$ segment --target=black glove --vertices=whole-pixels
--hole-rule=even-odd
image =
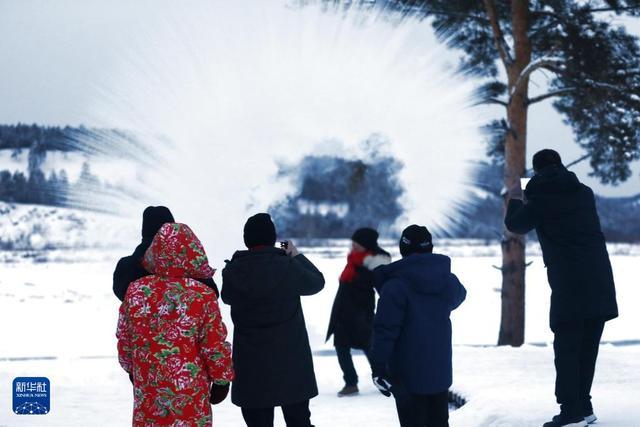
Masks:
[[[225,385],[219,385],[214,383],[211,387],[210,396],[210,404],[214,405],[218,404],[225,400],[229,392],[230,382]]]
[[[384,396],[389,397],[391,396],[392,385],[388,377],[385,373],[374,373],[372,376],[373,382],[376,387]]]

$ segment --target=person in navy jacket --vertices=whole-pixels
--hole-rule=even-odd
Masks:
[[[401,427],[428,426],[437,427],[448,426],[448,390],[452,383],[452,333],[450,313],[462,303],[466,296],[466,290],[450,269],[451,261],[447,256],[432,253],[433,247],[431,235],[425,226],[411,225],[404,230],[399,244],[402,260],[375,269],[376,281],[381,293],[374,322],[374,330],[371,357],[374,384],[386,397],[394,395]]]

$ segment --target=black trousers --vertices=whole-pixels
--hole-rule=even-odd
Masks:
[[[448,391],[444,391],[439,393],[426,395],[412,394],[394,395],[396,402],[396,406],[401,427],[448,427],[449,410]]]
[[[555,392],[557,401],[561,406],[561,412],[570,416],[583,416],[592,411],[590,394],[600,342],[604,326],[604,320],[598,319],[589,319],[573,322],[563,322],[553,327],[556,376]]]
[[[341,369],[343,373],[343,378],[346,386],[354,386],[358,384],[358,377],[353,361],[351,353],[351,348],[344,346],[336,346],[335,348],[339,364]],[[368,361],[369,359],[368,351],[364,350],[365,356],[366,354]]]
[[[281,407],[287,427],[312,427],[310,420],[309,399],[302,402]],[[248,408],[242,408],[242,415],[248,427],[273,427],[274,423],[274,407],[269,408],[262,408],[258,409]]]

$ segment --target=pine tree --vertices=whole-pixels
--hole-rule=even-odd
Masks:
[[[640,16],[640,0],[392,0],[385,2],[408,13],[429,17],[439,39],[451,47],[462,51],[461,72],[484,79],[476,94],[480,102],[500,105],[505,108],[505,117],[487,125],[493,136],[488,152],[504,164],[504,183],[506,188],[514,188],[526,171],[527,116],[531,105],[552,99],[555,108],[572,128],[577,142],[586,152],[592,168],[592,174],[605,183],[613,184],[629,179],[631,162],[640,158],[640,47],[637,39],[605,18],[613,14],[618,15]],[[498,344],[519,346],[524,342],[525,280],[525,239],[505,230],[502,241],[502,315]],[[535,74],[547,76],[548,93],[530,97],[529,79]]]

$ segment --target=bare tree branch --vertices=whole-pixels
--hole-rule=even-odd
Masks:
[[[501,105],[507,108],[508,104],[509,103],[505,101],[497,98],[485,98],[473,104],[473,106],[489,104],[494,104]]]
[[[498,16],[495,4],[493,0],[484,0],[485,7],[493,33],[494,43],[498,51],[500,57],[506,68],[510,68],[514,61],[507,43],[499,23]]]
[[[554,90],[542,95],[537,96],[529,99],[526,105],[532,105],[540,102],[552,97],[559,96],[575,91],[579,88],[576,87],[568,87]]]
[[[565,165],[566,168],[570,168],[570,167],[575,165],[591,157],[591,154],[585,154],[579,158]]]

